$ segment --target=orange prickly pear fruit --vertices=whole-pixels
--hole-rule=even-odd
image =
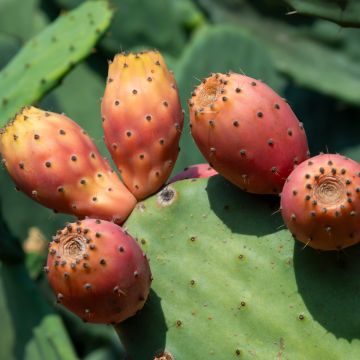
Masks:
[[[281,210],[284,221],[288,228],[296,239],[313,248],[323,250],[340,250],[360,242],[360,164],[339,154],[323,154],[311,158],[295,168],[286,181],[281,196]]]
[[[142,308],[149,293],[152,278],[148,260],[138,244],[132,237],[115,224],[110,222],[91,219],[69,224],[55,236],[49,246],[47,265],[44,269],[47,274],[49,282],[57,297],[57,301],[87,322],[113,324],[118,323],[133,315]]]
[[[233,73],[226,74],[213,74],[202,82],[195,90],[192,97],[189,101],[190,117],[190,125],[193,138],[203,155],[213,168],[230,181],[244,190],[252,193],[267,194],[280,193],[286,178],[294,168],[308,157],[308,148],[306,135],[302,125],[284,99],[263,82],[244,75]]]
[[[121,223],[126,219],[136,204],[136,200],[123,184],[104,158],[100,154],[97,148],[90,138],[80,126],[64,115],[48,112],[32,107],[26,107],[1,131],[0,140],[0,149],[3,159],[3,163],[18,188],[26,194],[43,205],[57,211],[74,215],[80,218],[93,217]]]
[[[156,51],[148,51],[138,53],[118,54],[109,65],[107,82],[101,108],[106,145],[118,169],[127,188],[134,194],[137,199],[142,199],[157,191],[166,181],[170,174],[179,152],[179,141],[183,126],[183,113],[175,80],[173,74],[168,70],[164,60],[160,53]]]

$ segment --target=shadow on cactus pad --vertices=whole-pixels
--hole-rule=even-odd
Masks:
[[[329,332],[333,334],[338,338],[344,338],[350,341],[356,339],[360,339],[359,327],[360,321],[360,313],[358,310],[360,306],[360,246],[358,245],[345,249],[341,252],[324,252],[316,251],[310,248],[303,249],[303,244],[296,243],[294,250],[294,268],[298,290],[314,320],[318,322]]]
[[[261,196],[254,194],[246,193],[242,191],[234,185],[216,176],[209,179],[206,189],[208,196],[211,209],[228,228],[233,232],[239,234],[244,234],[260,236],[277,232],[282,223],[279,217],[274,215],[278,214],[279,204],[279,196]],[[273,221],[267,221],[271,217]],[[246,212],[246,217],[242,216]]]
[[[122,341],[127,350],[130,354],[135,352],[139,355],[141,359],[152,359],[156,352],[160,352],[165,349],[166,339],[166,333],[168,329],[165,322],[165,318],[161,306],[161,299],[154,290],[151,290],[146,304],[142,310],[135,316],[129,319],[116,327]],[[122,337],[122,333],[131,333],[135,335],[133,338]],[[138,329],[140,329],[141,339],[136,336]]]

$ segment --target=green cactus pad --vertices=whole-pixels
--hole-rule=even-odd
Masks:
[[[326,19],[337,23],[342,26],[347,27],[360,27],[360,19],[359,15],[360,11],[360,2],[357,0],[286,0],[296,11],[302,14],[307,15],[314,16]]]
[[[87,1],[78,8],[62,16],[38,35],[30,40],[14,58],[0,73],[0,122],[1,126],[19,110],[22,106],[31,104],[40,99],[43,94],[55,86],[62,76],[89,53],[98,39],[109,25],[112,14],[107,1]]]
[[[282,221],[277,210],[278,198],[246,194],[218,175],[209,179],[187,180],[175,183],[158,194],[140,203],[126,223],[127,230],[135,236],[149,257],[154,279],[151,294],[143,310],[135,317],[120,325],[117,329],[132,359],[137,360],[152,360],[156,352],[165,350],[173,355],[176,360],[190,359],[194,360],[209,359],[223,360],[236,359],[323,359],[332,360],[345,359],[358,359],[360,350],[360,314],[358,310],[360,303],[360,246],[349,248],[343,253],[320,253],[295,243],[288,231],[282,228]]]

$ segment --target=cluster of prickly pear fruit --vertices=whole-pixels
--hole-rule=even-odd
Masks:
[[[57,211],[73,214],[82,220],[68,225],[55,236],[49,247],[48,263],[45,269],[58,301],[86,321],[100,323],[119,323],[141,309],[149,293],[151,274],[147,259],[134,239],[119,227],[133,210],[137,201],[151,195],[164,185],[170,174],[178,154],[180,137],[183,126],[183,114],[175,81],[159,52],[150,51],[136,54],[119,54],[109,65],[109,72],[102,104],[102,116],[106,145],[122,177],[123,183],[101,155],[87,134],[75,123],[65,116],[30,107],[24,108],[1,132],[0,145],[3,161],[18,188],[40,203]],[[360,165],[336,155],[325,155],[310,159],[306,136],[303,127],[285,100],[262,82],[240,74],[212,74],[196,88],[189,102],[191,134],[209,164],[192,165],[169,181],[174,182],[182,179],[208,177],[219,174],[245,191],[260,194],[282,194],[281,206],[285,223],[297,239],[314,248],[326,250],[340,249],[360,241],[358,220],[359,208],[357,196],[360,191]]]
[[[147,260],[134,239],[118,226],[123,223],[135,206],[137,201],[155,192],[165,183],[171,172],[179,151],[179,140],[183,126],[183,114],[174,77],[157,51],[150,51],[134,54],[118,54],[109,66],[109,75],[102,104],[102,114],[106,144],[122,176],[123,183],[98,150],[84,130],[66,116],[27,106],[1,130],[0,148],[4,164],[18,189],[42,204],[56,211],[74,215],[80,219],[77,224],[70,224],[56,235],[50,246],[46,270],[51,285],[57,295],[57,300],[83,319],[90,322],[118,323],[132,315],[143,306],[149,292],[151,275]]]
[[[243,75],[231,73],[225,74],[217,73],[207,78],[195,89],[189,102],[191,132],[196,143],[204,156],[218,173],[245,191],[261,194],[281,193],[281,208],[284,221],[296,239],[315,249],[328,250],[338,250],[360,242],[359,212],[360,208],[360,164],[339,155],[328,154],[310,158],[305,131],[286,101],[261,81]]]

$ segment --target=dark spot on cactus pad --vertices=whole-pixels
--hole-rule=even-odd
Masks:
[[[35,141],[36,140],[40,139],[40,135],[36,134],[34,136]]]
[[[72,155],[71,158],[71,160],[75,162],[77,159],[76,155]]]
[[[280,105],[276,103],[274,106],[275,109],[279,110],[280,109]]]
[[[59,131],[60,136],[61,135],[65,135],[66,134],[65,130],[61,129]]]
[[[264,117],[263,116],[263,113],[261,112],[257,112],[257,116],[260,118]]]
[[[233,120],[233,126],[238,127],[239,125],[239,121],[235,120],[234,122]]]
[[[235,88],[236,93],[240,93],[241,91],[241,89],[237,87],[236,90]]]
[[[176,327],[178,327],[178,328],[182,326],[183,324],[181,320],[177,320],[176,323]]]
[[[125,250],[123,246],[119,246],[118,249],[119,252],[124,252]]]
[[[118,106],[120,103],[120,101],[119,100],[115,100],[114,104],[116,105],[114,106]]]
[[[303,314],[300,314],[298,317],[299,320],[304,320],[305,318]]]
[[[166,186],[157,196],[157,203],[161,206],[165,207],[171,205],[175,200],[177,196],[177,193],[175,189],[170,186]]]
[[[150,121],[152,120],[152,116],[149,114],[150,115],[146,115],[146,117],[145,117],[147,121],[151,122]]]
[[[132,92],[135,96],[138,92],[136,89],[133,89]]]

